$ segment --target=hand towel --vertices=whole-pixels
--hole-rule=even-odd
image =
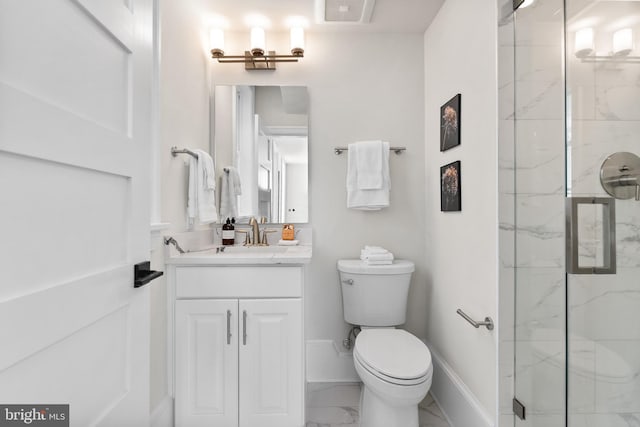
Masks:
[[[221,218],[234,218],[238,216],[237,209],[237,196],[242,194],[240,178],[237,169],[231,165],[224,168],[224,172],[222,175],[221,191],[220,214]]]
[[[365,246],[361,251],[360,259],[366,263],[370,265],[377,265],[392,264],[394,259],[393,254],[389,251],[381,247],[377,246]]]
[[[365,245],[363,251],[370,254],[385,254],[390,252],[386,249],[379,246],[373,246]]]
[[[366,260],[368,261],[363,261],[368,265],[391,265],[393,264],[393,260],[386,260],[376,261],[372,261]]]
[[[212,157],[203,150],[193,150],[197,157],[191,156],[189,160],[188,194],[187,209],[187,214],[189,225],[193,225],[197,217],[199,223],[206,224],[216,222],[218,219],[215,201],[215,174]]]
[[[393,261],[394,257],[392,253],[386,253],[388,254],[372,255],[361,255],[361,260],[368,261],[385,261],[390,260],[388,261]]]
[[[379,141],[363,141],[353,145],[355,152],[357,176],[356,177],[356,187],[360,190],[364,190],[381,189],[383,185],[382,168],[382,150],[383,142]]]
[[[199,172],[197,173],[202,173],[203,187],[207,190],[215,190],[216,186],[214,165],[212,157],[206,152],[197,148],[196,150],[192,150],[198,155],[199,167]]]
[[[359,171],[358,164],[359,151],[356,147],[359,143],[353,143],[349,144],[346,186],[347,188],[347,207],[362,210],[378,210],[389,206],[390,176],[389,175],[389,143],[382,140],[381,165],[380,163],[382,182],[381,188],[375,189],[360,189],[358,182]]]

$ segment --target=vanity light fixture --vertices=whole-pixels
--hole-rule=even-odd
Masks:
[[[630,28],[624,28],[613,32],[611,52],[607,55],[600,55],[594,54],[595,50],[594,39],[594,32],[592,28],[583,28],[575,32],[575,39],[574,52],[575,56],[583,62],[640,62],[640,57],[628,55],[634,50],[633,41],[633,30]]]
[[[594,33],[593,28],[587,27],[589,28],[583,28],[575,32],[575,43],[574,48],[575,56],[579,58],[583,58],[588,56],[592,54],[594,50]]]
[[[631,28],[625,28],[617,31],[613,34],[613,47],[612,52],[614,56],[628,56],[633,49],[633,32]]]
[[[292,27],[290,30],[290,48],[291,54],[285,55],[266,50],[266,38],[264,29],[260,27],[255,27],[251,29],[250,46],[250,50],[245,51],[243,55],[225,55],[224,50],[224,35],[223,30],[215,28],[211,30],[210,35],[211,51],[212,57],[221,63],[245,63],[245,70],[276,70],[276,62],[296,62],[304,56],[304,31],[302,27]]]

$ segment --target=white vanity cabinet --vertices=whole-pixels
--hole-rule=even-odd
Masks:
[[[185,266],[175,268],[175,389],[175,427],[202,427],[206,426],[227,427],[300,427],[304,425],[304,371],[302,295],[303,270],[301,266]]]

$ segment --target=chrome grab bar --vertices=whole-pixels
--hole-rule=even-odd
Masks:
[[[456,313],[461,316],[473,326],[478,329],[480,326],[484,326],[489,330],[493,330],[494,328],[494,324],[493,320],[489,317],[485,317],[484,321],[477,322],[470,317],[460,309],[457,309]]]

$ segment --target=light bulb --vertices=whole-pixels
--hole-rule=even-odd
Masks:
[[[266,48],[265,32],[263,28],[257,27],[251,28],[251,51],[252,55],[256,56],[260,56],[264,55]]]
[[[625,56],[629,54],[633,49],[633,32],[631,28],[625,28],[615,32],[613,35],[613,54],[616,56]]]
[[[302,56],[304,52],[305,44],[304,35],[304,31],[302,27],[293,27],[290,31],[290,42],[291,54],[297,56]]]
[[[224,56],[224,31],[221,29],[215,28],[210,30],[210,44],[211,52],[214,57],[219,56]]]
[[[589,27],[578,30],[575,34],[575,43],[574,50],[575,56],[579,58],[583,58],[591,54],[594,50],[594,34],[593,29]]]

